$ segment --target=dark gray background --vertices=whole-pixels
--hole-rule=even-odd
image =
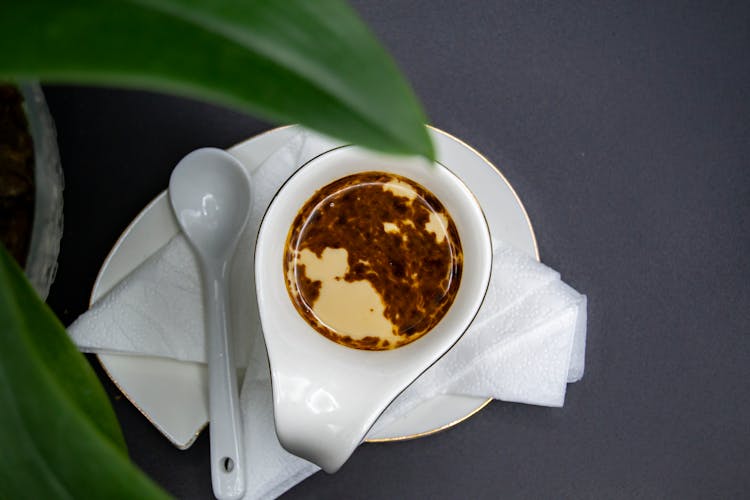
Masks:
[[[433,124],[466,140],[495,162],[518,190],[535,228],[543,260],[590,299],[587,372],[583,381],[571,386],[563,410],[496,402],[453,430],[411,442],[362,446],[337,475],[317,474],[289,492],[288,498],[358,497],[523,498],[747,498],[750,493],[750,392],[750,287],[750,6],[749,2],[577,2],[359,1],[354,5],[393,54],[421,97]],[[49,300],[66,325],[83,312],[99,266],[122,230],[149,200],[166,187],[172,165],[191,149],[208,145],[226,147],[270,126],[229,110],[181,99],[139,92],[49,86],[45,88],[56,123],[66,179],[65,226],[58,277]],[[182,498],[210,498],[208,436],[204,433],[189,451],[177,451],[101,376],[112,398],[134,460],[169,491]]]

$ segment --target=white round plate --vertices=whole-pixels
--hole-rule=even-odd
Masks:
[[[99,355],[99,360],[112,381],[155,427],[180,449],[189,447],[207,423],[207,385],[205,367],[201,364],[175,361],[159,358],[122,355]],[[521,201],[509,183],[491,163],[475,150],[455,137],[431,127],[431,133],[437,152],[437,159],[460,177],[476,196],[486,215],[492,238],[500,239],[538,259],[538,252],[532,227]],[[155,198],[134,220],[120,237],[102,266],[92,291],[90,303],[94,302],[108,291],[119,281],[179,232],[164,191]],[[429,400],[398,421],[394,422],[368,441],[380,442],[409,439],[434,433],[452,426],[471,416],[491,401],[483,398],[449,395],[443,395]],[[227,150],[252,171],[297,132],[297,126],[287,126],[265,132],[232,147]]]

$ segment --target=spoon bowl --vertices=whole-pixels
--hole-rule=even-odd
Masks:
[[[203,148],[192,152],[180,161],[174,170],[170,179],[169,188],[171,204],[182,230],[197,250],[204,256],[221,259],[227,257],[227,253],[233,251],[248,217],[251,196],[249,182],[242,166],[236,159],[224,151],[216,148]]]

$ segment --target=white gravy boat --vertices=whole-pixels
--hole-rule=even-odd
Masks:
[[[258,235],[255,259],[255,275],[261,322],[270,362],[276,431],[282,446],[290,452],[314,463],[330,473],[337,471],[354,451],[383,410],[415,379],[454,345],[468,328],[479,309],[488,287],[492,255],[489,231],[483,212],[471,191],[446,167],[413,157],[395,157],[378,154],[353,146],[344,146],[320,155],[300,168],[281,188],[267,210]],[[451,216],[459,233],[464,257],[462,277],[454,302],[440,322],[422,337],[402,347],[385,351],[368,351],[349,348],[332,341],[315,331],[297,312],[287,292],[283,270],[283,260],[287,235],[295,217],[302,206],[317,190],[342,177],[365,171],[380,171],[394,173],[416,181],[437,196]]]

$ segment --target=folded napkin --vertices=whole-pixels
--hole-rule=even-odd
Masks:
[[[471,327],[457,344],[396,399],[380,417],[370,433],[375,435],[428,399],[441,394],[470,395],[545,406],[563,406],[567,383],[579,380],[583,376],[586,327],[586,298],[561,281],[559,274],[493,236],[493,269],[487,296]],[[76,344],[84,352],[137,354],[205,362],[202,297],[197,262],[183,236],[178,234],[113,288],[67,329]],[[238,280],[231,289],[246,294],[232,328],[245,334],[234,338],[238,364],[247,366],[241,391],[248,486],[245,499],[274,498],[319,469],[314,465],[285,451],[278,442],[274,429],[268,362],[259,326],[251,265],[248,259],[235,259],[233,278]],[[330,140],[303,130],[256,168],[250,165],[254,200],[248,227],[237,252],[252,252],[261,218],[276,191],[298,166],[334,145]]]

